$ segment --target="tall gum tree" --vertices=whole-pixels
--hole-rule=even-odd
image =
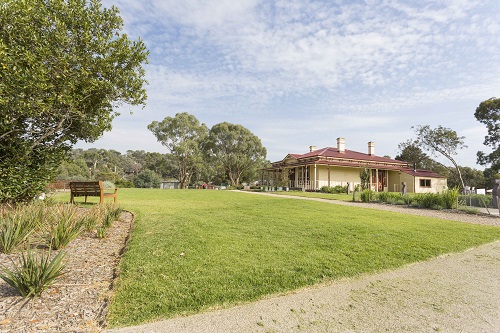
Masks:
[[[211,128],[207,142],[205,146],[205,151],[212,165],[217,169],[225,173],[229,178],[232,185],[239,185],[242,174],[250,169],[260,167],[265,159],[267,153],[266,149],[262,146],[261,140],[245,127],[238,125],[224,122],[215,125]]]
[[[449,160],[455,168],[459,177],[463,189],[465,187],[460,168],[453,156],[457,154],[457,150],[467,147],[464,142],[465,136],[458,136],[457,132],[448,128],[443,127],[439,125],[437,128],[433,129],[428,125],[419,125],[413,128],[417,137],[415,143],[424,150],[428,150],[432,155],[436,156],[440,154]]]
[[[166,117],[162,122],[154,121],[148,125],[148,129],[154,134],[158,141],[170,151],[172,159],[175,161],[178,173],[178,179],[180,183],[180,188],[185,188],[189,183],[192,176],[203,162],[203,156],[202,145],[208,134],[208,129],[205,124],[201,124],[195,116],[185,112],[183,113],[178,113],[173,117]]]
[[[0,157],[0,202],[27,200],[43,188],[55,172],[71,146],[80,140],[91,142],[99,138],[103,132],[111,129],[111,121],[120,114],[114,108],[122,104],[144,105],[146,98],[143,64],[147,62],[148,53],[142,40],[132,41],[121,31],[123,23],[117,8],[103,8],[99,0],[5,0],[0,3]]]

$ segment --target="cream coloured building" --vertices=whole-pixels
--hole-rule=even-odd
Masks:
[[[324,186],[333,187],[339,185],[344,186],[349,185],[350,190],[354,190],[355,186],[361,184],[360,173],[361,169],[368,169],[370,178],[369,183],[372,190],[379,192],[400,192],[404,182],[406,186],[406,193],[438,193],[447,188],[447,179],[433,172],[426,170],[417,170],[411,167],[409,163],[375,155],[375,142],[368,142],[367,154],[345,149],[345,138],[337,138],[337,147],[329,147],[318,149],[314,146],[310,146],[309,152],[302,154],[288,154],[283,160],[272,163],[271,167],[262,170],[262,179],[274,183],[280,180],[287,183],[281,185],[293,188],[299,188],[305,190],[318,190]]]

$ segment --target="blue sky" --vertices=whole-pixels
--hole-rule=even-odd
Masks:
[[[476,151],[489,151],[482,143],[486,134],[485,126],[476,121],[473,114],[480,101],[500,95],[500,0],[483,0],[399,1],[395,0],[337,1],[291,0],[287,1],[249,0],[103,0],[103,6],[118,6],[124,21],[124,31],[132,38],[142,38],[150,51],[149,63],[146,67],[148,100],[145,109],[122,106],[121,115],[113,121],[113,129],[93,144],[78,143],[77,147],[114,149],[123,152],[129,149],[168,153],[147,128],[148,124],[182,112],[190,112],[209,127],[224,121],[243,125],[260,138],[271,161],[281,160],[288,153],[306,153],[310,144],[319,147],[336,146],[336,138],[345,137],[346,149],[367,152],[367,141],[374,141],[376,155],[396,157],[398,144],[414,136],[411,126],[419,125],[446,126],[466,137],[468,148],[461,151],[456,158],[460,165],[482,168],[476,165]]]

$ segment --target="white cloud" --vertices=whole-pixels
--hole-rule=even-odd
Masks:
[[[481,100],[500,95],[500,42],[498,38],[500,7],[499,1],[450,0],[430,1],[371,0],[365,2],[294,0],[250,0],[234,1],[170,0],[166,1],[105,0],[104,5],[117,4],[124,18],[126,32],[134,37],[142,36],[151,52],[150,63],[147,67],[149,101],[145,110],[137,113],[137,125],[145,126],[150,122],[185,111],[195,114],[199,120],[210,126],[221,121],[240,123],[259,135],[275,159],[282,158],[281,153],[300,152],[309,145],[335,145],[335,137],[348,136],[352,144],[363,148],[368,140],[377,141],[377,152],[393,156],[397,144],[412,134],[409,126],[419,124],[443,125],[474,134],[471,115]],[[466,160],[474,165],[476,151],[480,149],[476,139]],[[113,132],[127,128],[118,118]]]

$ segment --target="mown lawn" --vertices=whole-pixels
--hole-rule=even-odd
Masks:
[[[334,193],[336,194],[328,193],[314,192],[292,191],[275,191],[277,192],[272,192],[273,194],[282,195],[298,196],[303,197],[314,198],[318,198],[331,200],[352,201],[353,199],[353,193],[348,194],[344,193]],[[355,193],[355,201],[359,201],[360,195],[359,191]]]
[[[118,198],[122,207],[137,213],[136,224],[128,250],[123,259],[117,291],[110,308],[109,325],[115,327],[142,323],[255,300],[267,295],[285,292],[321,282],[394,268],[413,262],[424,260],[445,253],[461,251],[485,243],[500,239],[500,228],[482,226],[374,210],[315,202],[226,191],[187,190],[120,189]]]

